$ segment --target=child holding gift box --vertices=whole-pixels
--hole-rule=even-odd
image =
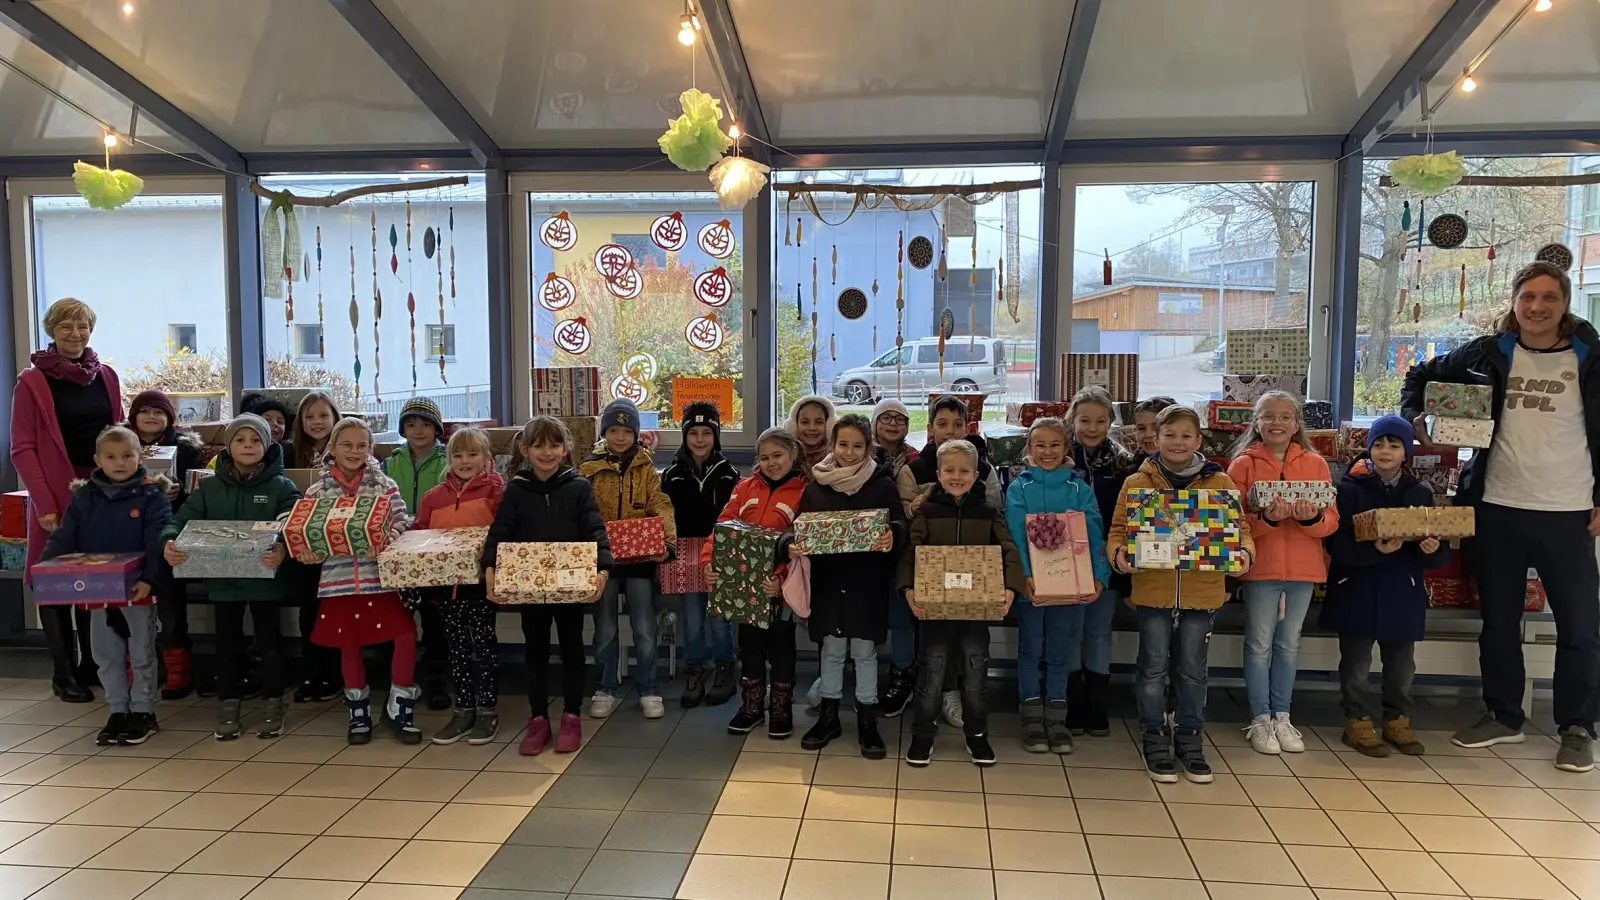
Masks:
[[[922,625],[922,645],[913,726],[913,738],[906,755],[907,764],[920,767],[930,764],[947,668],[952,658],[959,658],[962,671],[962,719],[968,754],[974,765],[993,765],[997,758],[987,738],[986,680],[990,623],[979,621],[925,621]],[[910,527],[911,546],[993,545],[1001,548],[1008,609],[1025,587],[1022,565],[1002,511],[987,502],[986,487],[979,477],[980,460],[977,449],[967,440],[947,440],[937,451],[939,482],[913,516]],[[922,616],[914,590],[915,550],[903,554],[898,570],[898,587],[915,614]]]
[[[1412,423],[1396,415],[1376,419],[1368,433],[1367,453],[1352,466],[1338,488],[1339,529],[1325,542],[1333,561],[1320,623],[1339,634],[1341,691],[1347,721],[1342,741],[1367,756],[1388,757],[1391,744],[1406,755],[1422,755],[1424,748],[1409,724],[1410,688],[1415,672],[1414,646],[1425,635],[1427,600],[1422,574],[1447,563],[1451,550],[1436,539],[1364,542],[1355,539],[1354,516],[1371,509],[1433,506],[1431,490],[1408,471],[1415,435]],[[1370,716],[1368,682],[1374,641],[1378,644],[1383,669],[1381,737]]]
[[[41,559],[51,559],[69,553],[143,553],[147,555],[128,607],[90,611],[90,636],[93,655],[111,712],[96,742],[100,746],[141,744],[159,730],[153,708],[157,688],[156,617],[149,600],[160,557],[160,535],[172,514],[164,485],[148,477],[140,461],[140,441],[132,430],[114,425],[103,430],[95,441],[95,469],[86,482],[75,483],[71,500],[45,545]]]
[[[289,598],[299,602],[299,620],[302,664],[306,669],[293,697],[295,703],[323,702],[343,695],[338,684],[340,665],[338,652],[316,644],[311,640],[319,615],[318,588],[320,577],[320,564],[306,564],[292,560],[284,566],[283,577],[289,580]],[[286,468],[315,469],[323,465],[327,456],[333,426],[342,419],[332,396],[320,390],[312,390],[302,398],[290,427],[289,450],[286,457]]]
[[[1114,607],[1115,597],[1106,595],[1090,604],[1036,605],[1031,601],[1036,595],[1030,551],[1026,538],[1028,514],[1082,512],[1086,522],[1096,585],[1103,588],[1111,576],[1105,552],[1102,513],[1094,490],[1068,462],[1069,435],[1067,425],[1058,418],[1037,419],[1028,431],[1028,468],[1009,485],[1005,519],[1018,551],[1026,586],[1012,607],[1018,626],[1017,676],[1021,702],[1023,747],[1029,752],[1073,752],[1071,721],[1089,726],[1094,717],[1072,707],[1087,702],[1079,671],[1072,665],[1073,643],[1083,639],[1085,609],[1103,603]],[[1098,692],[1099,715],[1104,715],[1104,693]],[[1074,679],[1080,679],[1076,698],[1070,690]],[[1041,691],[1040,660],[1045,663],[1045,676]]]
[[[678,538],[710,539],[714,525],[727,504],[739,479],[738,471],[722,454],[720,440],[720,411],[710,402],[688,403],[683,414],[683,440],[673,461],[661,475],[662,490],[672,501]],[[728,701],[734,692],[734,656],[732,626],[725,618],[707,616],[708,595],[704,593],[681,594],[686,682],[680,704],[688,709],[702,704],[719,705]],[[711,636],[710,661],[715,667],[707,686],[705,670],[708,655],[705,634],[709,623]],[[701,553],[696,553],[695,566]]]
[[[663,718],[665,711],[658,687],[658,641],[654,579],[657,561],[612,567],[603,598],[595,609],[595,657],[600,670],[600,682],[589,708],[590,717],[605,718],[615,710],[621,690],[619,624],[621,605],[626,601],[635,655],[635,679],[644,716],[649,719]],[[650,451],[639,443],[639,415],[632,402],[618,398],[606,406],[599,422],[603,444],[579,465],[579,474],[590,481],[603,518],[607,521],[660,517],[669,556],[673,553],[676,535],[675,513],[671,500],[663,491]]]
[[[1278,498],[1264,509],[1247,509],[1246,515],[1260,560],[1243,579],[1246,614],[1244,673],[1253,722],[1247,729],[1250,744],[1257,753],[1304,752],[1303,738],[1289,717],[1302,630],[1315,585],[1327,581],[1327,566],[1322,542],[1339,528],[1339,512],[1335,507]],[[1238,440],[1228,475],[1245,495],[1260,481],[1330,482],[1327,462],[1312,448],[1296,399],[1284,391],[1268,391],[1255,401],[1253,421]]]
[[[441,484],[450,467],[443,439],[444,432],[440,410],[434,402],[426,398],[417,397],[409,400],[402,406],[399,417],[400,431],[406,445],[383,461],[383,471],[394,480],[409,510],[418,510],[423,496]],[[424,590],[419,612],[421,623],[419,666],[426,703],[430,709],[441,710],[450,708],[451,700],[445,684],[446,661],[450,654],[446,626],[443,620],[441,605],[449,595],[447,590]]]
[[[415,623],[397,591],[382,591],[376,559],[335,556],[322,562],[318,592],[319,609],[310,641],[319,646],[339,649],[345,700],[350,716],[346,737],[350,744],[370,743],[373,724],[362,648],[392,641],[391,680],[385,715],[402,743],[420,743],[423,735],[414,720],[415,704],[422,691],[414,684],[417,639]],[[329,436],[331,451],[316,480],[305,493],[305,498],[380,496],[389,499],[391,514],[387,538],[392,541],[410,525],[406,505],[395,484],[372,456],[372,434],[364,420],[346,417],[334,425]]]
[[[184,565],[188,556],[173,544],[189,522],[215,520],[272,522],[289,514],[301,492],[283,474],[283,447],[271,440],[271,426],[258,415],[243,414],[233,419],[223,431],[216,475],[202,480],[162,533],[164,559],[172,566]],[[244,633],[244,616],[249,612],[260,657],[262,713],[258,734],[262,739],[280,736],[284,723],[283,693],[285,686],[280,649],[280,606],[286,585],[282,579],[244,578],[208,579],[207,592],[213,603],[217,644],[215,657],[218,709],[214,737],[221,742],[238,738],[241,731],[240,667],[249,643]],[[263,566],[276,570],[287,556],[282,540],[260,559]]]
[[[452,744],[465,736],[472,745],[492,743],[498,731],[497,699],[498,645],[495,633],[496,607],[488,601],[486,585],[479,583],[438,589],[437,608],[446,640],[450,671],[456,692],[454,717],[431,740],[437,744]],[[450,468],[442,483],[427,491],[421,498],[415,525],[418,529],[448,529],[492,526],[506,486],[494,466],[488,434],[479,428],[460,428],[451,435],[447,448]]]
[[[566,463],[572,448],[570,433],[558,418],[537,415],[524,426],[516,446],[525,464],[511,480],[494,517],[483,554],[485,584],[491,599],[495,596],[495,569],[500,543],[595,543],[596,547],[595,599],[601,598],[614,580],[607,576],[613,565],[604,519],[591,484]],[[583,640],[583,615],[588,603],[528,604],[520,610],[525,641],[531,716],[519,746],[520,755],[540,755],[551,740],[548,683],[549,638],[552,624],[556,627],[563,669],[562,685],[563,711],[555,741],[556,753],[576,752],[581,743],[580,712],[586,667]],[[488,620],[487,653],[495,654],[492,611]]]
[[[1140,639],[1136,693],[1144,756],[1148,775],[1157,782],[1176,783],[1180,770],[1193,783],[1210,783],[1214,776],[1203,752],[1204,712],[1208,682],[1208,647],[1215,614],[1227,599],[1226,574],[1216,571],[1137,570],[1129,556],[1127,511],[1129,492],[1141,489],[1187,489],[1238,490],[1226,473],[1199,453],[1201,424],[1198,414],[1188,407],[1171,406],[1158,414],[1158,454],[1145,462],[1139,471],[1126,480],[1108,537],[1108,550],[1116,570],[1132,576],[1132,599],[1139,617]],[[1168,659],[1172,659],[1178,674],[1176,728],[1168,728],[1165,718]],[[1239,528],[1246,574],[1255,552],[1247,520]]]
[[[774,559],[774,572],[763,586],[776,607],[767,628],[742,623],[737,630],[741,665],[741,707],[727,726],[729,733],[746,734],[766,719],[770,739],[783,739],[792,735],[792,708],[796,662],[796,613],[777,599],[789,566]],[[740,521],[780,531],[790,530],[807,484],[801,468],[801,446],[786,428],[768,428],[758,439],[756,471],[738,483],[717,521]],[[717,577],[711,566],[714,545],[707,541],[702,550],[701,562],[706,568],[707,580],[714,585]],[[769,668],[771,696],[767,704]]]

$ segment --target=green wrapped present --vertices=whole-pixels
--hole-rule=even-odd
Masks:
[[[985,423],[980,430],[989,452],[991,462],[996,466],[1005,466],[1021,463],[1026,454],[1028,429],[1013,425],[994,423]]]
[[[775,604],[761,585],[775,571],[777,546],[783,532],[739,521],[717,523],[713,533],[712,567],[717,579],[710,593],[709,613],[735,623],[752,625],[764,629],[770,625]]]
[[[885,508],[835,512],[814,512],[799,514],[794,523],[795,543],[804,548],[809,555],[849,554],[871,552],[887,529],[889,512]]]

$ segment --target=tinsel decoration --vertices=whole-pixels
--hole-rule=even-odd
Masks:
[[[350,273],[350,300],[348,310],[348,316],[352,330],[353,352],[354,361],[353,374],[355,397],[359,401],[360,391],[361,365],[359,347],[359,309],[356,292],[355,257],[353,240],[350,247],[349,269]]]
[[[1464,313],[1466,297],[1466,288],[1467,284],[1466,275],[1466,266],[1463,262],[1460,267],[1460,272],[1458,288],[1459,293],[1458,306],[1458,318],[1464,318]]]
[[[318,336],[319,340],[318,353],[319,358],[325,358],[325,330],[323,284],[323,257],[322,238],[320,224],[315,228],[316,254],[316,266],[318,282],[317,293],[317,311],[319,331]]]
[[[407,269],[407,307],[410,332],[409,336],[413,392],[417,387],[416,356],[416,319],[415,315],[416,305],[413,287],[414,283],[413,272],[413,225],[411,200],[405,202],[406,225]]]
[[[1113,275],[1112,262],[1109,253],[1109,248],[1104,248],[1105,255],[1103,263],[1103,285],[1110,286],[1113,282]]]

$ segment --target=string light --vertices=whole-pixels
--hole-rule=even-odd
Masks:
[[[121,7],[122,14],[126,17],[130,17],[134,14],[135,8],[133,2],[124,2]]]
[[[728,131],[729,137],[735,140],[740,139],[742,132],[736,121],[730,124]]]
[[[119,137],[115,132],[107,131],[103,137],[103,143],[105,147],[109,149],[117,146],[119,142]]]
[[[695,27],[692,16],[686,14],[680,17],[680,30],[677,36],[679,43],[685,46],[691,46],[695,43],[696,39]]]
[[[1463,75],[1459,85],[1462,92],[1467,93],[1471,93],[1476,90],[1478,85],[1471,71],[1467,70]]]
[[[1539,12],[1546,12],[1553,8],[1553,0],[1537,0],[1534,6],[1534,11]]]

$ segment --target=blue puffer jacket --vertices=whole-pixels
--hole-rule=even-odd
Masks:
[[[42,555],[46,559],[77,552],[96,553],[146,553],[146,560],[139,580],[153,585],[162,546],[160,535],[173,514],[163,485],[151,480],[141,465],[134,478],[115,485],[97,468],[88,481],[74,483],[72,498],[57,528],[50,535]]]
[[[1026,534],[1026,515],[1078,511],[1084,513],[1088,530],[1095,580],[1106,586],[1111,574],[1105,543],[1105,530],[1094,489],[1073,469],[1065,465],[1053,470],[1031,467],[1012,480],[1006,495],[1005,514],[1008,528],[1018,549],[1025,577],[1032,577],[1031,557]]]

